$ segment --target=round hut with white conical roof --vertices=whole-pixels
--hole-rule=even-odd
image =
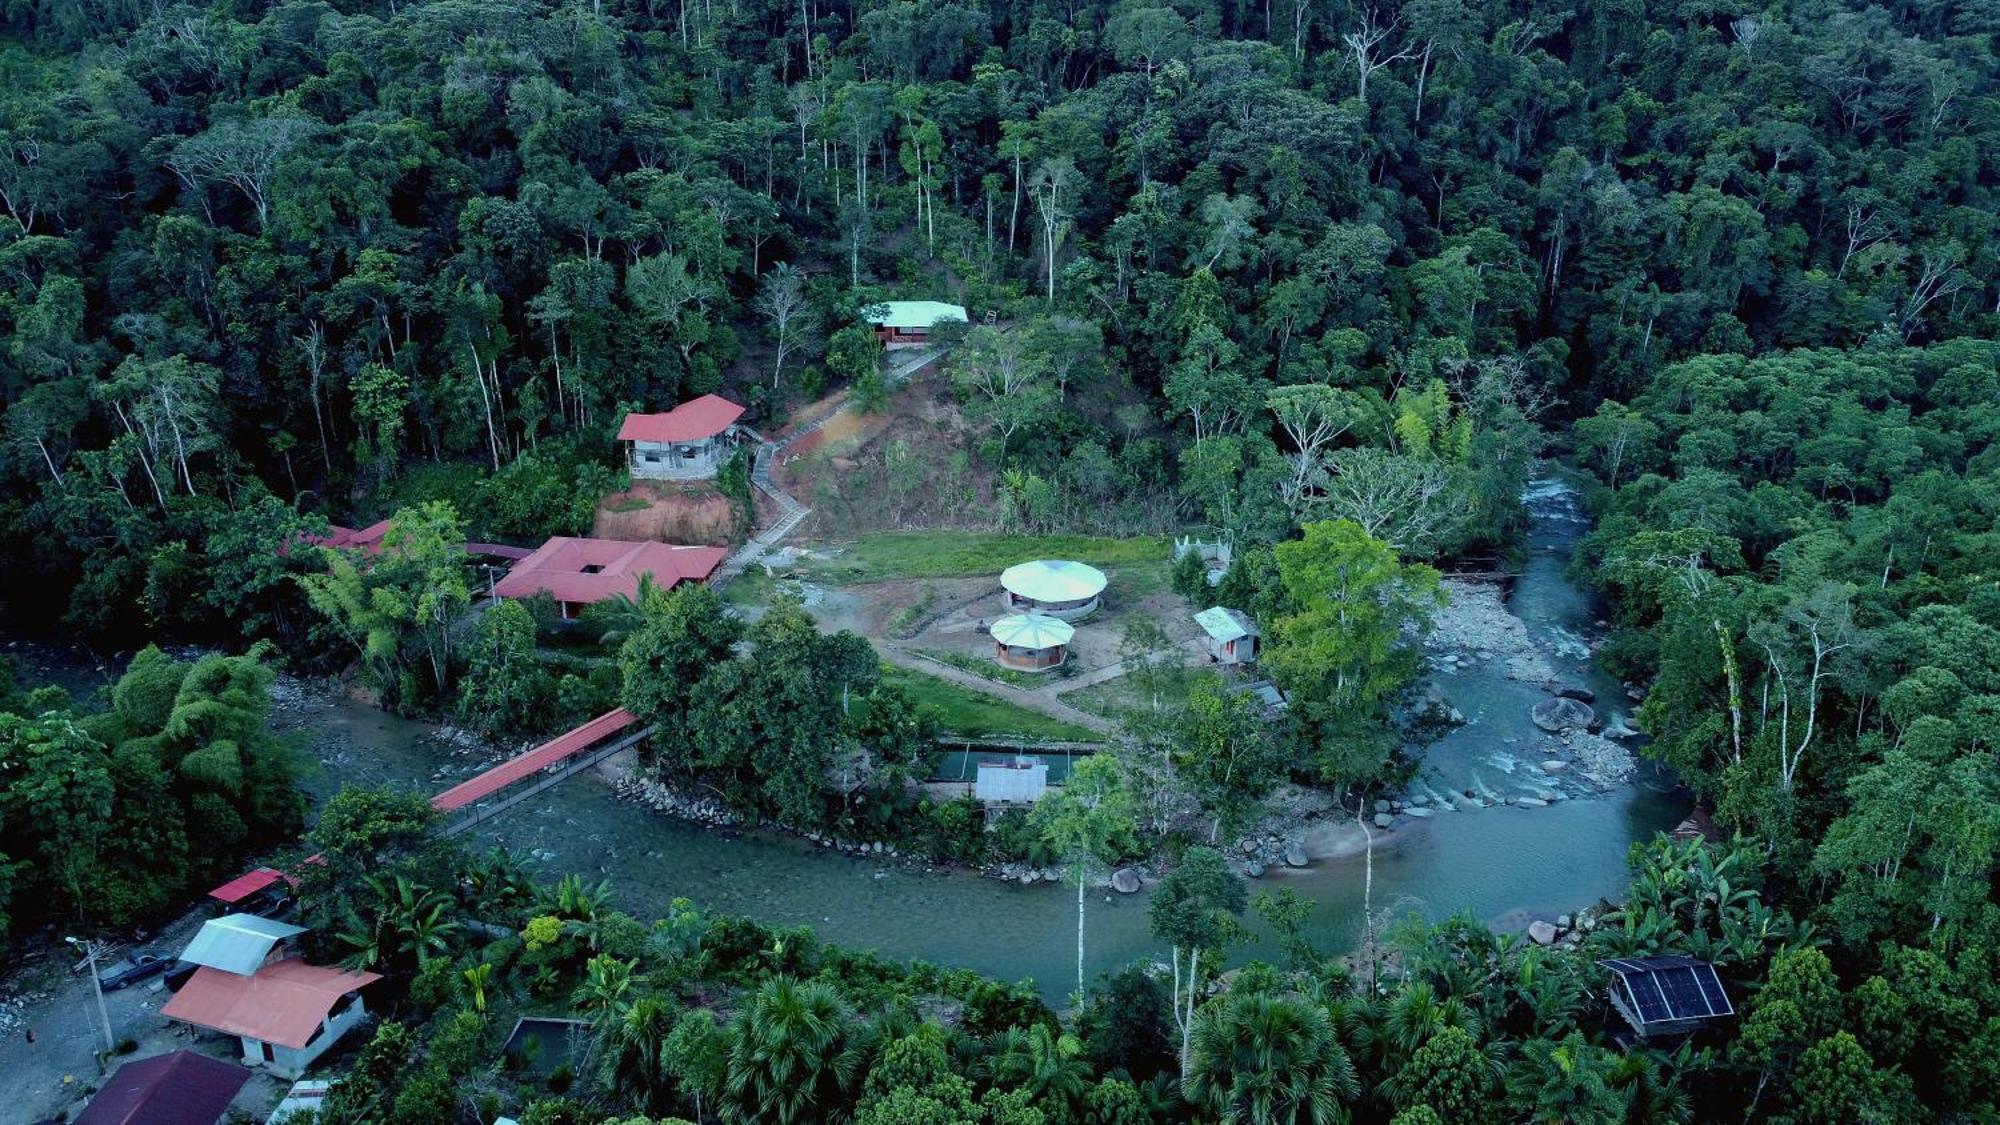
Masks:
[[[1011,614],[996,621],[990,629],[998,662],[1006,667],[1029,672],[1040,672],[1059,666],[1066,660],[1068,647],[1074,635],[1074,627],[1066,622],[1041,614]]]
[[[1072,622],[1087,616],[1098,608],[1107,580],[1102,571],[1083,563],[1063,560],[1037,560],[1008,567],[1001,576],[1005,602],[1010,612],[1037,614]]]

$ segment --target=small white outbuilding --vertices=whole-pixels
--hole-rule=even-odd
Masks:
[[[1236,610],[1218,606],[1195,613],[1194,619],[1204,632],[1204,647],[1212,659],[1223,665],[1241,665],[1256,661],[1261,638],[1258,629],[1248,616]]]

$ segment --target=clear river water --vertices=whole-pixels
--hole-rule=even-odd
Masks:
[[[624,909],[647,919],[679,895],[706,911],[744,914],[767,924],[807,924],[832,941],[898,958],[919,958],[1011,980],[1033,979],[1053,1001],[1073,987],[1075,968],[1075,892],[1057,885],[1021,886],[967,873],[829,853],[793,839],[699,829],[615,798],[602,780],[588,773],[562,783],[472,831],[470,841],[506,845],[549,878],[570,872],[612,880]],[[1375,914],[1392,922],[1413,913],[1435,920],[1462,910],[1507,930],[1620,895],[1627,882],[1627,846],[1674,824],[1688,809],[1669,781],[1643,767],[1631,784],[1606,795],[1580,795],[1545,808],[1494,807],[1408,820],[1377,836],[1373,865]],[[1528,710],[1543,694],[1536,686],[1509,681],[1492,661],[1438,676],[1443,696],[1469,720],[1427,749],[1421,787],[1526,795],[1555,786],[1514,752],[1537,737]],[[1531,551],[1508,602],[1537,642],[1566,657],[1557,664],[1567,677],[1585,679],[1605,702],[1623,699],[1620,687],[1590,666],[1580,638],[1595,615],[1590,599],[1567,582],[1562,571],[1585,524],[1570,493],[1543,481],[1528,494]],[[302,725],[320,767],[311,785],[323,793],[343,784],[399,780],[429,791],[472,771],[467,759],[452,759],[429,736],[430,728],[352,702],[310,703]],[[1311,931],[1324,949],[1351,949],[1362,930],[1363,858],[1357,856],[1272,872],[1252,888],[1291,887],[1312,903]],[[1086,960],[1091,975],[1161,953],[1148,931],[1146,893],[1120,897],[1098,890],[1087,906]],[[1237,956],[1276,954],[1261,942]]]

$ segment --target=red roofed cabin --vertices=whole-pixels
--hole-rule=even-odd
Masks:
[[[631,443],[630,468],[632,477],[648,479],[700,479],[713,477],[730,449],[735,421],[743,414],[745,407],[710,393],[680,405],[664,414],[627,413],[617,438]]]
[[[720,565],[728,553],[722,548],[582,538],[556,537],[514,565],[492,590],[496,597],[529,598],[547,592],[557,601],[565,620],[574,619],[588,605],[619,596],[636,600],[641,576],[650,574],[657,589],[665,592],[684,581],[705,581]]]

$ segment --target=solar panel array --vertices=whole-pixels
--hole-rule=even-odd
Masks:
[[[1607,960],[1601,963],[1619,975],[1642,1022],[1653,1023],[1733,1015],[1734,1011],[1712,965],[1692,958],[1676,957]]]

